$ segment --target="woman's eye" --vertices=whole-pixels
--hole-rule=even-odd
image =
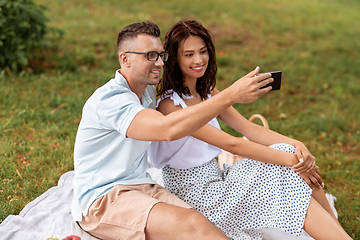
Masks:
[[[207,52],[207,51],[208,50],[204,50],[199,53],[204,54]]]

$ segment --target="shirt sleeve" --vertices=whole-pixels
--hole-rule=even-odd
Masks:
[[[110,91],[100,99],[98,107],[96,111],[99,122],[104,128],[112,129],[118,131],[121,135],[125,137],[129,126],[135,117],[140,111],[144,109],[135,93],[132,92],[126,88],[123,87]]]

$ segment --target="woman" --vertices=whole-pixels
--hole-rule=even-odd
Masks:
[[[261,239],[260,228],[279,228],[296,235],[300,235],[302,228],[316,239],[351,239],[337,221],[327,201],[321,186],[322,181],[314,158],[304,144],[260,126],[252,123],[231,107],[223,111],[218,118],[240,133],[247,137],[250,141],[234,137],[220,130],[216,117],[205,126],[190,136],[172,142],[153,142],[148,150],[150,161],[155,167],[162,168],[165,187],[199,211],[233,239]],[[158,110],[165,114],[193,105],[213,96],[219,92],[215,87],[216,64],[215,49],[210,33],[197,21],[180,21],[166,33],[164,47],[169,56],[169,60],[165,63],[163,77],[159,85]],[[215,159],[221,151],[221,149],[246,157],[222,171]]]

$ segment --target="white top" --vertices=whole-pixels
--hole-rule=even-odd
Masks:
[[[150,164],[157,168],[161,168],[167,165],[173,168],[180,169],[186,169],[194,167],[200,166],[210,161],[221,153],[221,149],[202,141],[195,138],[191,136],[187,136],[176,141],[170,141],[152,142],[148,149],[148,153]],[[181,105],[185,109],[187,106],[177,93],[171,90],[164,95],[158,100],[158,104],[162,100],[169,97],[173,101],[175,106]],[[208,123],[220,130],[220,126],[216,118],[214,118]],[[182,96],[186,99],[192,98],[192,96]]]
[[[150,108],[155,109],[156,92],[154,86],[148,86],[142,96],[141,102],[135,93],[132,92],[125,78],[117,70],[114,78],[95,91],[92,96],[88,99],[83,108],[82,117],[76,136],[74,152],[74,177],[73,181],[74,195],[71,208],[74,221],[82,221],[82,214],[87,215],[89,206],[97,198],[103,195],[113,187],[118,184],[130,185],[147,183],[156,184],[147,172],[147,149],[150,143],[146,141],[138,141],[126,137],[126,133],[130,124],[136,115],[142,110],[146,108]]]

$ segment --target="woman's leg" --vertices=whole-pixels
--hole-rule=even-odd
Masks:
[[[320,189],[316,188],[314,190],[313,188],[312,196],[329,214],[335,219],[337,220],[337,219],[327,199],[323,190],[324,189]]]
[[[309,235],[317,240],[348,240],[352,239],[344,230],[336,220],[312,197],[310,202],[304,224],[304,229]]]

